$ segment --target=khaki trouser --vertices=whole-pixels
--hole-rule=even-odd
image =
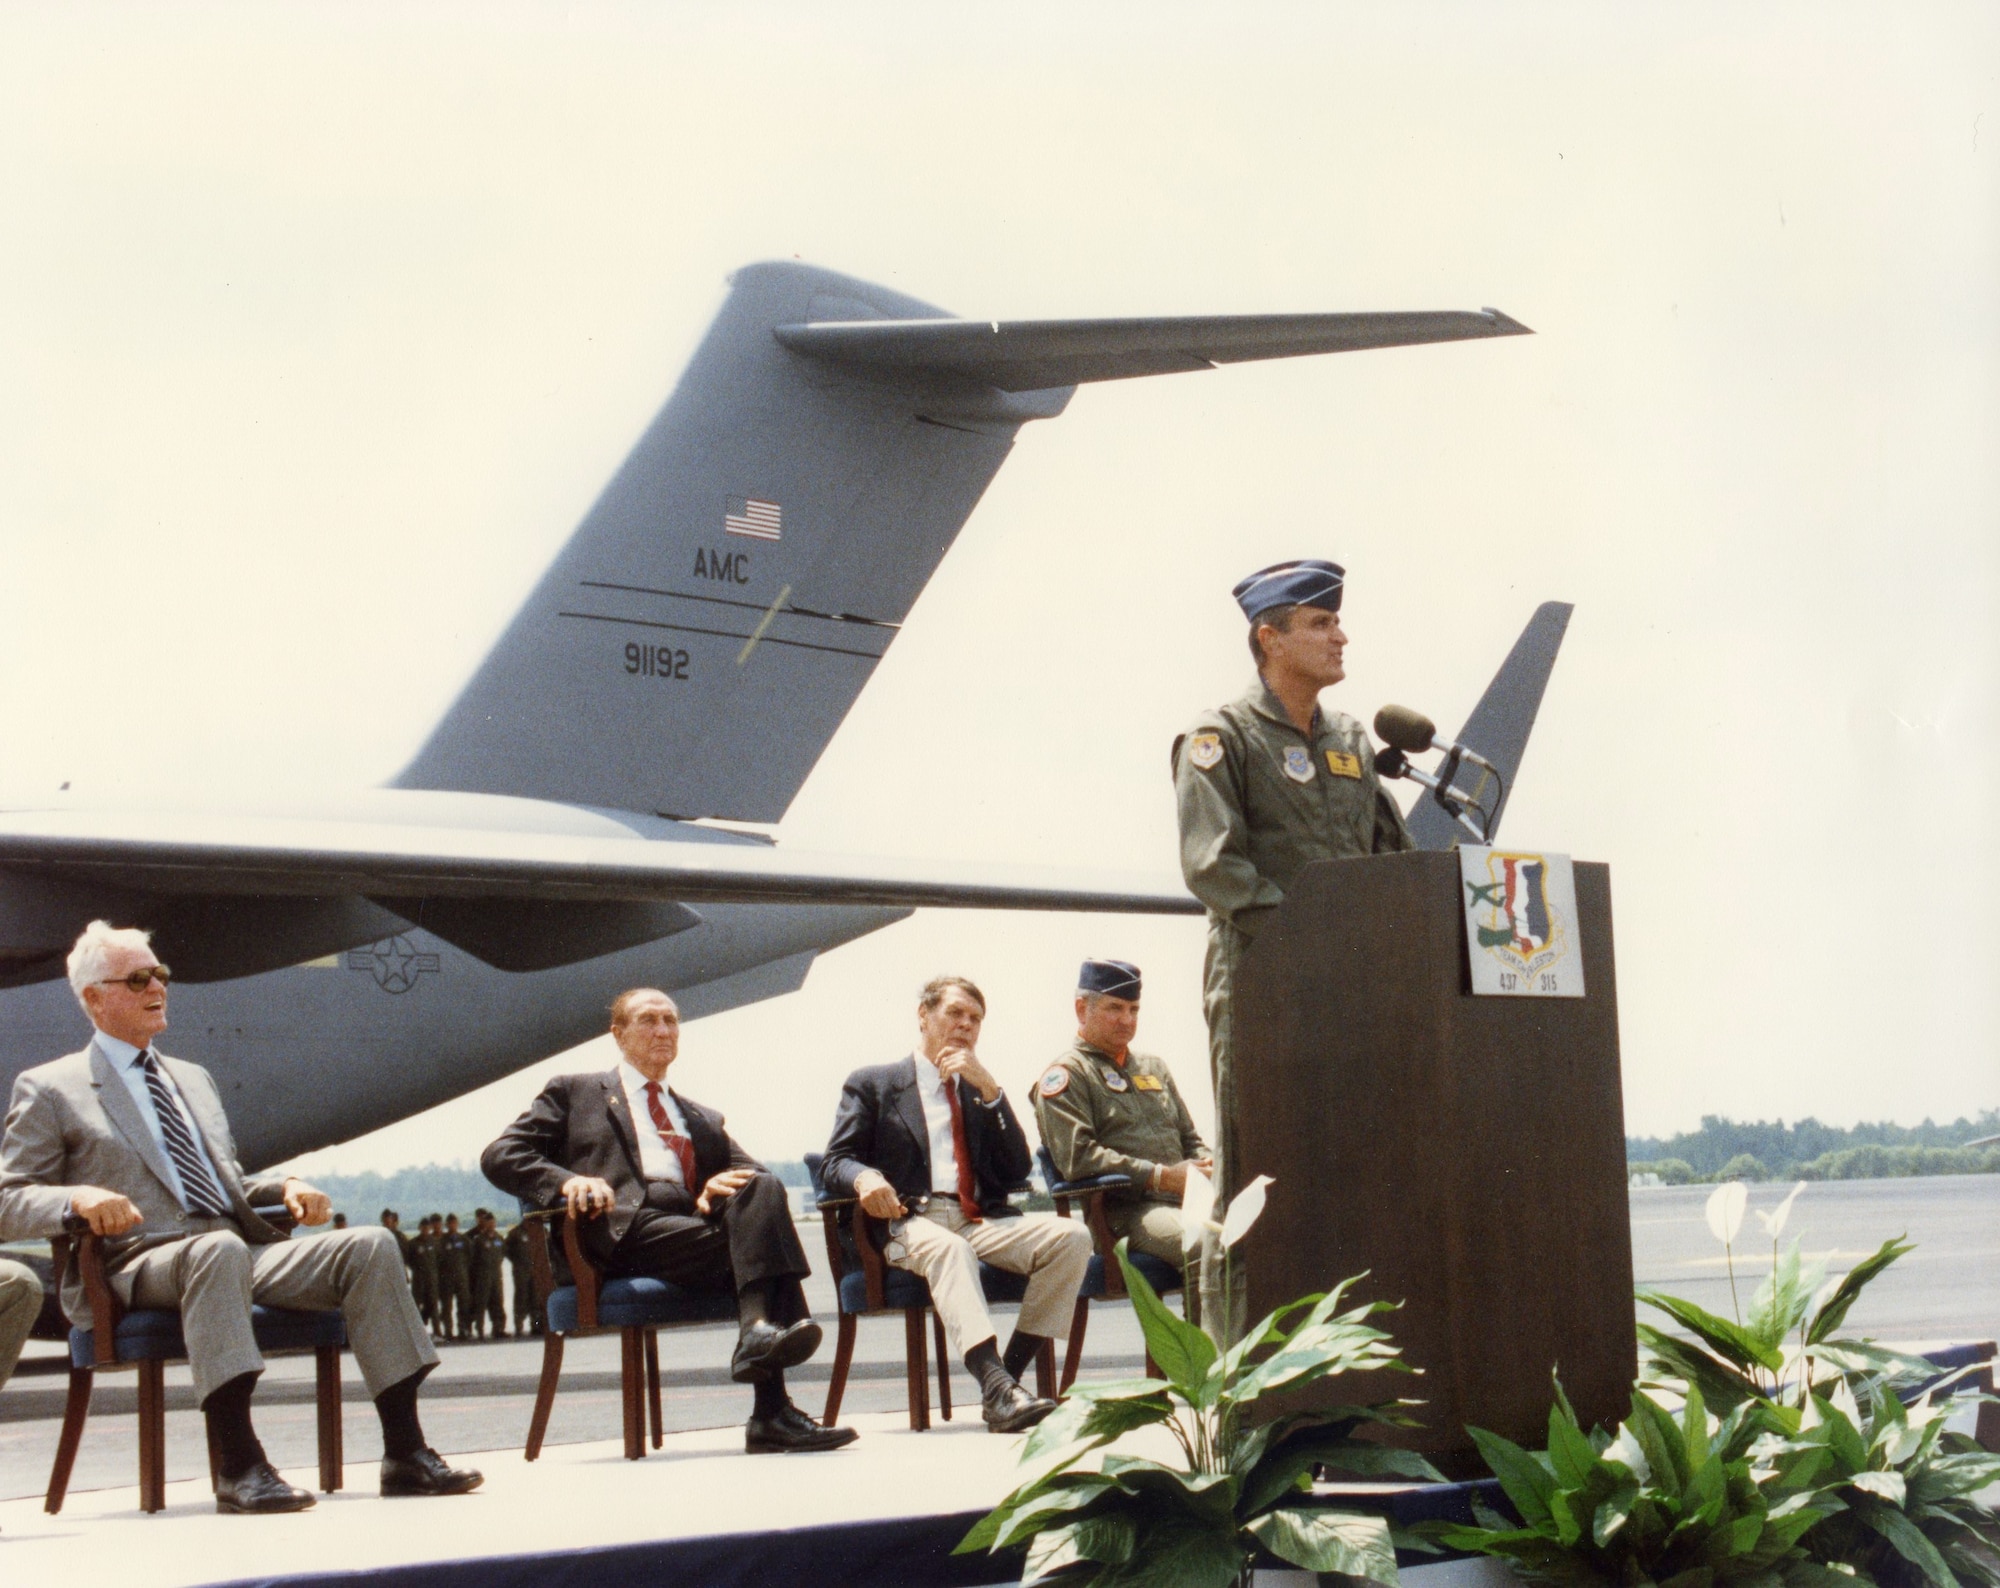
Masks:
[[[1019,1216],[974,1221],[967,1219],[954,1199],[935,1196],[922,1214],[891,1222],[886,1254],[893,1265],[918,1274],[928,1283],[934,1308],[945,1327],[953,1351],[959,1355],[995,1336],[978,1273],[980,1260],[1029,1278],[1015,1327],[1022,1332],[1055,1339],[1068,1339],[1076,1297],[1093,1251],[1089,1230],[1080,1221]]]
[[[43,1300],[43,1287],[35,1273],[24,1265],[0,1258],[0,1386],[4,1386],[14,1369],[22,1349],[40,1312]]]
[[[339,1309],[344,1315],[349,1342],[371,1397],[439,1360],[405,1283],[402,1260],[392,1234],[378,1227],[355,1228],[251,1247],[227,1220],[191,1218],[188,1238],[149,1249],[112,1276],[134,1307],[178,1308],[198,1403],[232,1378],[264,1369],[251,1324],[251,1303],[298,1310]]]

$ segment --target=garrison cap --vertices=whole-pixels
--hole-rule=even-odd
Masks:
[[[1319,559],[1304,559],[1280,563],[1255,572],[1239,582],[1231,591],[1247,619],[1254,621],[1260,613],[1280,605],[1308,605],[1338,612],[1341,602],[1345,569],[1333,562]]]
[[[1127,962],[1102,959],[1087,959],[1081,965],[1077,989],[1080,993],[1106,995],[1134,1001],[1140,999],[1141,975],[1138,967]]]

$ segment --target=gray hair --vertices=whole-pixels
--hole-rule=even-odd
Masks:
[[[81,1005],[87,987],[105,978],[112,952],[119,949],[146,951],[150,949],[151,932],[137,928],[116,928],[100,918],[89,923],[75,943],[67,958],[67,975],[74,994]]]

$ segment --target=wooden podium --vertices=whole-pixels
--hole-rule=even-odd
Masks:
[[[1266,1212],[1239,1249],[1247,1257],[1249,1318],[1367,1269],[1358,1298],[1403,1301],[1403,1310],[1379,1318],[1423,1376],[1375,1375],[1320,1385],[1324,1403],[1416,1396],[1426,1427],[1402,1438],[1451,1473],[1482,1469],[1463,1427],[1470,1422],[1537,1449],[1544,1445],[1555,1368],[1585,1427],[1625,1417],[1637,1358],[1608,867],[1574,865],[1586,998],[1471,996],[1457,854],[1422,852],[1316,864],[1302,873],[1239,967],[1234,1018],[1240,1184],[1260,1173],[1275,1178]]]

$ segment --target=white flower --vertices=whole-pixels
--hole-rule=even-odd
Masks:
[[[1183,1222],[1183,1254],[1194,1252],[1201,1244],[1205,1233],[1211,1227],[1215,1195],[1213,1184],[1201,1171],[1190,1166],[1187,1171],[1181,1207]]]
[[[1229,1203],[1221,1231],[1221,1242],[1225,1248],[1233,1248],[1255,1223],[1264,1208],[1267,1188],[1273,1182],[1270,1176],[1260,1175],[1241,1190]]]
[[[1807,1183],[1799,1182],[1773,1213],[1758,1209],[1757,1213],[1766,1234],[1775,1241],[1781,1234],[1793,1203]]]
[[[1726,1246],[1732,1244],[1741,1228],[1747,1206],[1747,1188],[1742,1181],[1731,1181],[1717,1187],[1706,1202],[1706,1216],[1708,1224],[1715,1237]]]

